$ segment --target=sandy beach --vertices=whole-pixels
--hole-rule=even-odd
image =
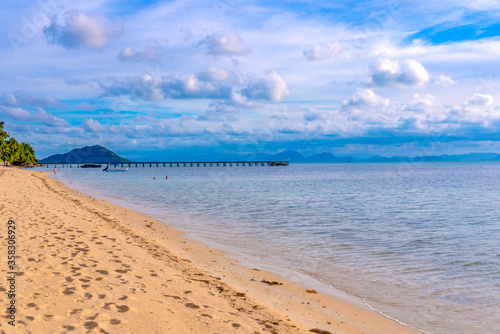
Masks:
[[[80,193],[46,177],[48,173],[12,168],[0,168],[0,207],[3,237],[7,235],[9,220],[14,221],[16,241],[15,279],[7,282],[11,275],[8,266],[8,238],[1,238],[0,287],[2,306],[4,313],[12,301],[7,296],[15,281],[15,326],[11,326],[9,317],[1,317],[0,333],[312,333],[420,333],[367,309],[297,284],[269,272],[245,267],[222,252],[185,238],[182,233],[150,217]]]

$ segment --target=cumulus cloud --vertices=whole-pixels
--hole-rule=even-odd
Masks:
[[[103,92],[103,96],[129,96],[134,99],[140,99],[148,101],[160,101],[168,98],[173,99],[209,99],[220,100],[212,102],[210,107],[229,110],[235,110],[260,106],[256,101],[263,100],[274,102],[279,102],[289,95],[287,84],[283,78],[274,71],[270,71],[261,75],[249,75],[244,78],[234,73],[215,67],[211,67],[197,75],[191,74],[180,76],[168,76],[157,79],[149,75],[124,77],[111,77],[100,83],[100,87]]]
[[[103,126],[98,121],[91,119],[87,119],[83,121],[81,125],[84,130],[90,132],[102,132],[103,128]]]
[[[339,53],[342,48],[339,42],[333,42],[326,45],[320,46],[316,46],[311,49],[303,51],[303,55],[310,61],[320,61],[329,59],[333,57]]]
[[[231,87],[222,84],[203,81],[193,74],[180,77],[165,77],[161,79],[156,79],[149,75],[126,77],[124,78],[110,77],[106,83],[101,83],[101,88],[104,92],[104,95],[113,96],[125,95],[134,98],[149,101],[159,101],[168,98],[176,99],[195,98],[226,98],[230,96],[231,91]]]
[[[2,110],[4,115],[16,121],[31,122],[37,122],[49,126],[54,127],[58,127],[67,126],[70,124],[64,120],[49,114],[43,109],[39,108],[37,113],[32,113],[24,109],[20,108],[15,108],[0,106],[0,110]]]
[[[492,96],[488,94],[484,94],[476,93],[464,103],[465,108],[466,107],[475,107],[486,108],[492,106],[494,101]]]
[[[416,109],[426,109],[432,106],[435,98],[433,95],[429,94],[414,94],[414,97],[412,103],[412,107]]]
[[[126,47],[121,50],[118,56],[119,60],[123,62],[129,61],[136,62],[155,62],[161,59],[163,48],[159,45],[151,45],[142,50],[136,50],[131,47]]]
[[[401,64],[397,61],[392,61],[385,58],[378,58],[370,64],[369,70],[370,68],[371,75],[370,80],[373,85],[380,86],[424,86],[429,80],[429,75],[426,69],[418,62],[412,59],[406,59]]]
[[[259,100],[266,100],[274,102],[278,102],[281,101],[290,94],[288,90],[286,81],[275,71],[270,71],[258,77],[250,78],[249,84],[241,91],[242,95],[246,96],[247,98]]]
[[[126,95],[135,98],[150,101],[158,101],[164,99],[165,95],[160,87],[161,82],[149,75],[144,75],[142,76],[135,76],[122,78],[120,77],[109,77],[107,83],[101,83],[100,86],[107,96],[115,96]]]
[[[242,56],[250,54],[250,48],[244,44],[240,37],[236,34],[211,34],[206,37],[202,42],[202,43],[207,45],[208,53],[213,55],[220,56]]]
[[[151,125],[151,133],[157,136],[171,137],[176,136],[181,136],[179,137],[187,136],[200,135],[200,130],[196,129],[188,123],[182,118],[178,118],[174,119],[161,120]]]
[[[456,106],[450,109],[446,116],[447,116],[446,121],[458,124],[480,124],[484,126],[491,122],[500,120],[500,110],[498,107],[492,108],[494,101],[492,95],[476,93],[465,101],[461,106]]]
[[[310,108],[304,113],[303,117],[305,121],[309,122],[313,122],[319,120],[319,121],[323,121],[327,119],[327,112],[322,110],[318,110],[314,108]]]
[[[200,80],[212,82],[222,82],[229,81],[232,76],[230,72],[224,69],[216,67],[217,66],[210,66],[201,72],[199,76]]]
[[[181,99],[182,98],[213,98],[217,99],[230,97],[231,87],[225,85],[203,81],[193,74],[190,74],[182,77],[172,77],[164,78],[161,85],[165,95],[171,98]]]
[[[121,22],[113,23],[103,16],[92,16],[78,10],[70,10],[55,16],[51,19],[50,25],[44,28],[44,33],[49,42],[61,45],[68,49],[88,48],[89,49],[101,49],[107,46],[113,41],[120,38],[123,33],[123,27]]]
[[[221,117],[213,117],[217,113],[227,113],[236,112],[242,109],[247,109],[260,107],[262,105],[257,102],[249,100],[247,97],[236,92],[231,92],[230,97],[227,99],[222,101],[212,102],[209,106],[209,111],[205,115],[201,115],[198,119],[210,119],[210,120]],[[210,115],[210,117],[207,116]]]
[[[32,106],[36,107],[55,106],[64,106],[64,104],[49,96],[35,96],[31,94],[24,92],[16,92],[14,93],[7,93],[0,95],[0,104],[9,107],[13,107]]]
[[[344,106],[361,107],[379,107],[388,106],[389,100],[381,97],[375,94],[372,90],[364,88],[357,88],[351,99],[343,102]]]
[[[448,87],[453,85],[456,84],[456,81],[452,79],[448,76],[444,75],[440,75],[435,81],[436,84],[443,87]]]
[[[101,123],[99,121],[92,119],[86,119],[81,124],[81,129],[88,133],[101,133],[123,135],[129,138],[143,139],[162,137],[181,137],[192,136],[196,134],[200,134],[200,130],[195,128],[185,121],[185,118],[181,117],[180,118],[170,119],[160,119],[156,118],[147,124],[133,124],[121,123],[117,125],[113,124]]]

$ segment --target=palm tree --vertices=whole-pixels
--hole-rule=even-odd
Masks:
[[[3,128],[4,126],[4,122],[0,122],[0,139],[3,139],[4,140],[9,137],[9,135],[6,131],[5,132]]]
[[[9,136],[9,134],[5,131],[3,130],[4,122],[0,122],[0,160],[5,160],[3,157],[4,152],[6,148],[6,141],[5,141]]]
[[[30,163],[35,164],[39,163],[35,156],[35,152],[33,148],[27,143],[23,142],[20,145],[15,138],[11,137],[9,139],[9,134],[5,131],[3,129],[4,122],[0,122],[0,160],[7,161],[12,164],[28,164]]]
[[[22,142],[19,148],[20,155],[18,163],[29,163],[36,164],[39,162],[38,161],[35,156],[35,152],[34,150],[28,143]]]

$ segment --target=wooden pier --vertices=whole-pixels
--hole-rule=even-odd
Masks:
[[[111,165],[115,165],[123,167],[187,167],[222,167],[245,166],[289,166],[289,161],[230,161],[208,162],[205,161],[201,162],[123,162],[117,163],[99,162],[95,162],[92,164],[100,164],[104,166]],[[48,162],[44,163],[48,169],[50,164],[55,167],[58,166],[73,168],[79,168],[83,165],[91,163],[54,163]]]

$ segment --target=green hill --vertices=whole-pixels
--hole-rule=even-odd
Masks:
[[[131,161],[122,157],[102,146],[94,145],[75,149],[67,153],[63,154],[58,154],[50,156],[40,161],[42,163],[109,163],[114,163],[129,162]]]

